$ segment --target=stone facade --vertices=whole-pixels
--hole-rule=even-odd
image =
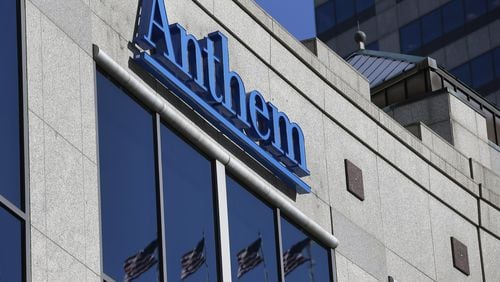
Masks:
[[[170,23],[178,22],[198,38],[218,29],[229,37],[231,68],[240,74],[248,89],[256,89],[299,124],[304,131],[310,176],[303,179],[312,187],[312,193],[293,197],[282,194],[305,214],[340,239],[336,253],[336,270],[338,281],[386,281],[389,275],[400,281],[500,281],[500,177],[498,149],[488,146],[484,136],[484,119],[475,115],[453,115],[469,111],[452,99],[449,103],[455,141],[455,148],[422,124],[422,138],[417,138],[387,114],[370,102],[368,81],[324,45],[318,44],[318,57],[298,42],[251,0],[165,0]],[[102,263],[101,259],[98,148],[96,130],[95,64],[92,57],[92,44],[97,45],[137,79],[142,80],[129,68],[130,52],[139,1],[103,0],[26,0],[26,43],[28,88],[31,258],[28,264],[33,281],[101,281]],[[365,201],[360,201],[346,190],[344,163],[346,158],[363,170]],[[453,267],[450,237],[457,238],[468,247],[470,275],[466,276]],[[250,163],[251,167],[266,179],[266,172],[258,164]],[[224,145],[223,135],[215,140]],[[271,183],[279,188],[284,184]]]

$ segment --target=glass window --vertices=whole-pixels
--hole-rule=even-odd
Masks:
[[[440,9],[436,9],[436,10],[422,17],[422,28],[423,44],[424,44],[428,43],[442,35],[441,15],[441,11]]]
[[[463,4],[462,0],[453,0],[443,6],[442,10],[443,20],[443,30],[445,33],[450,32],[464,25],[464,11]]]
[[[320,281],[332,281],[330,263],[330,251],[325,248],[310,238],[300,230],[284,218],[281,218],[281,228],[283,251],[283,261],[285,280],[287,282]]]
[[[317,34],[322,33],[328,30],[334,26],[335,24],[335,11],[334,2],[335,1],[331,0],[324,3],[317,7],[316,8],[316,22]]]
[[[472,84],[475,88],[483,85],[493,80],[494,73],[491,53],[487,53],[482,55],[474,59],[470,62],[471,68],[472,80]]]
[[[465,12],[466,20],[468,21],[473,20],[486,13],[487,9],[487,5],[486,0],[465,0]]]
[[[15,205],[21,208],[22,203],[21,198],[21,190],[23,177],[21,173],[21,132],[20,127],[21,115],[20,111],[21,107],[19,75],[18,53],[17,5],[17,1],[0,1],[0,26],[2,27],[3,35],[2,44],[0,44],[0,53],[3,54],[0,70],[0,83],[2,90],[0,93],[1,98],[0,109],[0,130],[1,134],[0,153],[0,194]]]
[[[165,126],[161,125],[162,161],[165,223],[167,262],[167,269],[168,281],[180,281],[182,277],[188,281],[219,281],[217,271],[216,242],[213,206],[213,187],[211,162]],[[190,260],[186,259],[191,255]]]
[[[500,7],[500,0],[488,0],[489,4],[489,9],[492,10],[497,8]]]
[[[338,23],[342,22],[354,16],[355,12],[355,1],[351,0],[336,0],[336,18]]]
[[[276,247],[274,210],[254,196],[238,183],[230,177],[227,177],[227,194],[229,221],[230,249],[232,273],[233,281],[247,282],[262,281],[278,281],[277,262],[277,249]]]
[[[408,53],[420,47],[421,45],[421,31],[419,22],[418,20],[412,22],[405,26],[400,29],[400,35],[401,51],[404,53]]]
[[[378,41],[374,41],[366,45],[366,49],[369,50],[373,50],[378,51],[379,49],[379,43]]]
[[[98,104],[100,176],[103,262],[104,273],[117,281],[126,280],[127,274],[129,278],[138,277],[133,281],[153,281],[158,280],[158,243],[156,193],[155,154],[154,143],[154,121],[152,115],[130,97],[102,73],[97,71],[97,94]],[[130,263],[133,259],[142,257],[149,262],[142,265],[144,272]]]
[[[360,12],[365,10],[375,5],[374,0],[356,0],[356,8],[357,12]]]
[[[22,225],[20,221],[0,206],[0,228],[1,232],[0,249],[0,281],[24,281],[23,276],[23,263],[22,254],[23,250],[22,243],[23,238],[22,233]]]
[[[470,85],[472,81],[470,71],[468,62],[452,70],[451,71],[456,77],[464,83]]]
[[[500,77],[500,48],[497,48],[494,52],[494,59],[495,71],[496,77]]]

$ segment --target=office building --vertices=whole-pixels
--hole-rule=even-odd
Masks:
[[[362,30],[367,33],[367,49],[378,50],[421,56],[430,56],[461,80],[475,89],[484,97],[498,107],[500,103],[500,40],[498,35],[500,31],[500,1],[496,0],[361,0],[354,1],[339,0],[315,0],[317,34],[319,38],[344,58],[358,48],[351,39],[357,28],[358,21]]]
[[[476,100],[482,110],[491,108],[457,81],[448,78],[426,58],[410,60],[360,52],[349,60],[352,64],[375,56],[407,65],[402,72],[395,71],[375,105],[372,101],[367,73],[350,65],[320,41],[311,42],[312,53],[250,0],[152,0],[132,1],[110,0],[2,0],[0,12],[4,30],[2,76],[0,186],[0,281],[239,281],[243,282],[366,281],[498,281],[500,277],[500,153],[489,139],[491,119],[470,106]],[[424,100],[408,100],[412,93],[392,94],[391,85],[415,83],[443,106],[435,108]]]

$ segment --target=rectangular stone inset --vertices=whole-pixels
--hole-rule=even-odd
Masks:
[[[458,269],[460,271],[468,276],[470,273],[468,255],[467,246],[455,238],[451,237],[452,252],[453,262],[454,267]]]
[[[349,160],[345,159],[346,178],[347,190],[360,200],[364,202],[364,190],[363,183],[362,170],[351,162]]]

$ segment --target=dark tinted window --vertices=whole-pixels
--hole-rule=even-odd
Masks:
[[[326,31],[335,25],[335,9],[334,2],[332,1],[328,1],[315,8],[317,9],[316,10],[316,21],[317,33],[321,33]]]
[[[274,210],[259,200],[238,183],[230,177],[227,177],[227,190],[229,221],[230,249],[231,259],[231,264],[233,281],[249,282],[262,281],[278,281],[277,266],[277,250],[275,240]],[[248,260],[252,259],[259,263],[254,267],[250,269],[243,267],[248,265]],[[249,272],[242,274],[246,269]],[[238,264],[238,258],[242,263]]]
[[[0,205],[0,228],[1,232],[0,249],[0,281],[23,281],[22,245],[22,227],[21,222],[8,212]]]
[[[366,49],[369,50],[374,50],[378,51],[379,49],[379,42],[377,41],[373,41],[375,42],[371,42],[371,43],[366,45]]]
[[[331,281],[329,259],[329,251],[310,238],[284,218],[281,218],[281,228],[283,251],[283,262],[286,282],[320,281]]]
[[[355,13],[355,1],[351,0],[336,0],[336,18],[338,23],[339,23],[352,17]]]
[[[181,281],[181,276],[185,276],[186,281],[219,281],[217,274],[217,267],[213,205],[213,192],[211,162],[204,157],[168,128],[162,124],[161,128],[162,162],[163,177],[166,243],[167,257],[167,269],[168,281]],[[197,252],[202,253],[206,260],[204,264],[202,259],[193,259],[190,263],[185,261],[183,269],[181,262],[182,258],[186,258],[191,251],[195,250],[199,243],[201,245]]]
[[[371,7],[375,4],[374,1],[375,0],[356,0],[356,8],[357,12],[360,12],[365,10]]]
[[[443,31],[448,32],[452,31],[459,27],[461,27],[464,23],[464,16],[463,4],[462,0],[454,0],[443,6],[442,16],[443,14]]]
[[[22,178],[20,164],[21,155],[20,122],[21,118],[20,111],[20,103],[18,53],[17,5],[17,1],[13,0],[7,1],[0,1],[0,25],[2,28],[2,44],[0,44],[0,53],[3,54],[0,70],[0,82],[1,88],[0,95],[1,99],[0,108],[0,130],[1,134],[0,143],[0,194],[17,206],[21,208],[21,184]]]
[[[441,11],[442,10],[438,9],[436,10],[426,15],[426,16],[422,17],[422,26],[423,44],[424,44],[428,43],[442,35],[441,15]]]
[[[497,48],[494,52],[494,59],[495,71],[496,77],[500,77],[500,48]]]
[[[463,82],[466,84],[470,85],[472,80],[471,81],[471,76],[469,66],[468,64],[464,64],[452,70],[451,72]]]
[[[153,116],[112,82],[102,73],[98,71],[97,76],[98,119],[99,124],[101,211],[102,222],[103,260],[104,272],[117,281],[124,280],[127,262],[142,251],[151,257],[152,262],[158,259],[156,189],[154,136]],[[157,262],[149,270],[138,277],[135,281],[156,281],[158,277]]]
[[[491,53],[486,53],[476,58],[471,61],[472,83],[473,87],[478,87],[483,85],[489,82],[493,79],[493,73],[494,73]]]
[[[466,20],[468,21],[477,18],[487,12],[487,5],[486,0],[465,0],[465,12]]]
[[[492,10],[498,7],[500,7],[500,0],[488,0],[489,4],[489,9]]]
[[[400,35],[401,51],[404,53],[408,53],[420,47],[421,45],[421,33],[419,21],[414,21],[400,29]]]

